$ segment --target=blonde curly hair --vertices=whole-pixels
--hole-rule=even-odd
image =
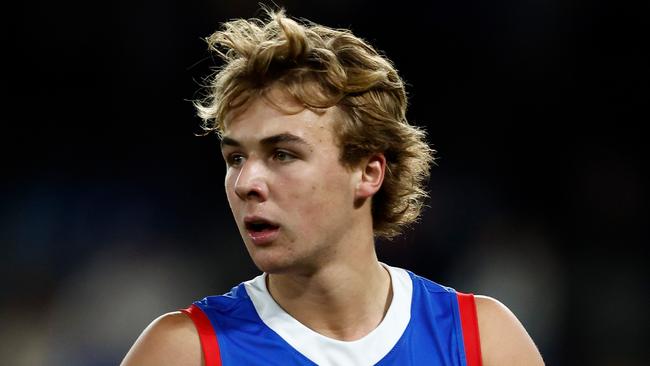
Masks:
[[[241,19],[230,21],[206,39],[210,50],[216,52],[226,63],[209,79],[207,97],[194,103],[203,122],[204,130],[222,135],[227,113],[245,104],[253,98],[263,95],[271,85],[280,85],[307,108],[316,110],[336,106],[340,108],[343,116],[335,129],[341,151],[340,161],[351,168],[374,153],[380,152],[385,155],[387,167],[382,187],[372,198],[373,229],[376,237],[390,239],[400,234],[404,227],[416,221],[421,212],[427,194],[424,188],[436,152],[425,142],[425,131],[409,124],[406,118],[407,98],[403,82],[390,61],[375,50],[372,46],[345,29],[334,29],[303,20],[299,21],[287,17],[283,9],[276,10],[264,9],[266,17],[262,19]]]

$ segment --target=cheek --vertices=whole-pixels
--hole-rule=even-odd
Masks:
[[[304,183],[298,185],[294,185],[295,189],[290,190],[288,196],[288,201],[295,207],[294,214],[306,224],[312,227],[319,227],[326,226],[329,219],[333,219],[332,215],[339,215],[349,199],[347,180],[341,175],[313,174],[310,179],[301,181]]]
[[[235,174],[231,174],[229,171],[226,175],[224,182],[224,186],[227,197],[228,200],[230,205],[232,206],[232,197],[233,199],[235,193],[234,190],[234,186],[237,178]]]

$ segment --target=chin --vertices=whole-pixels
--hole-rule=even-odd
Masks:
[[[261,271],[270,274],[281,274],[290,272],[292,267],[283,263],[280,263],[268,261],[259,261],[254,260],[256,267]]]
[[[249,251],[249,252],[254,263],[260,271],[272,274],[288,273],[296,265],[288,256],[273,250],[259,250],[259,249],[254,252]]]

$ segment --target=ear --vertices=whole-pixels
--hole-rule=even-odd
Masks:
[[[356,199],[367,199],[374,195],[381,187],[384,178],[386,166],[386,159],[383,153],[377,153],[364,160],[360,166],[361,179],[358,182],[356,186]]]

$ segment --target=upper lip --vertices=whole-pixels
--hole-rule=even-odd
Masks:
[[[273,226],[279,226],[279,224],[275,223],[275,222],[261,216],[252,215],[250,216],[246,216],[244,219],[244,223],[247,228],[248,228],[253,224],[265,224]]]

